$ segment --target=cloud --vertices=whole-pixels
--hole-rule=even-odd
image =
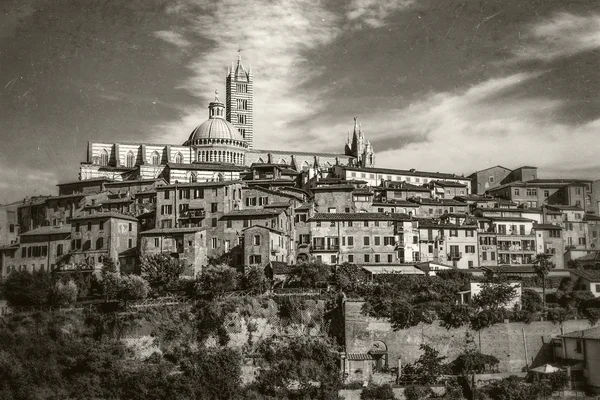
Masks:
[[[192,43],[187,40],[179,33],[171,31],[164,30],[162,31],[158,31],[154,32],[154,36],[178,47],[183,48],[190,46]]]
[[[308,119],[313,115],[319,113],[323,105],[319,90],[301,90],[302,84],[321,74],[323,70],[311,63],[307,53],[331,43],[339,32],[339,17],[327,10],[323,2],[317,1],[308,3],[286,0],[276,2],[235,0],[224,2],[211,2],[197,0],[186,3],[189,8],[179,7],[169,10],[189,18],[188,30],[215,44],[201,52],[189,65],[191,76],[181,83],[177,89],[184,89],[199,98],[198,107],[183,110],[179,119],[162,124],[157,131],[157,140],[173,142],[183,142],[193,127],[207,118],[206,108],[216,87],[223,94],[227,67],[236,60],[238,47],[243,47],[242,60],[246,70],[254,60],[252,70],[255,80],[255,116],[255,147],[284,147],[301,132],[298,128],[290,128],[289,123],[298,119]]]
[[[569,125],[553,119],[564,105],[561,101],[523,95],[520,90],[525,83],[536,78],[538,74],[526,74],[522,73],[485,81],[459,92],[449,92],[434,94],[403,109],[372,116],[369,120],[367,139],[390,142],[395,137],[398,141],[398,148],[384,151],[375,148],[378,167],[411,168],[469,174],[474,171],[498,164],[516,167],[524,164],[533,165],[561,176],[573,176],[574,171],[592,170],[597,164],[597,155],[592,144],[597,142],[597,133],[600,128],[600,120],[578,125]]]
[[[384,26],[386,18],[393,13],[411,6],[416,1],[412,0],[352,0],[348,7],[346,16],[349,21],[356,23],[358,27],[361,27],[361,23],[367,25],[368,27],[377,28]]]
[[[555,14],[550,18],[534,24],[529,27],[529,31],[525,38],[525,44],[515,50],[513,61],[532,60],[550,61],[557,58],[571,56],[575,54],[600,48],[600,14],[594,14],[581,16],[564,12]]]
[[[47,170],[36,169],[24,167],[14,167],[16,166],[7,167],[4,163],[0,163],[0,170],[4,171],[0,179],[0,204],[4,204],[16,201],[28,196],[45,195],[56,194],[58,180],[55,173]]]

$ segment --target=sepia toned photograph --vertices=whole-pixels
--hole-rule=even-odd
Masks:
[[[600,399],[600,1],[581,0],[0,0],[0,400],[529,400]]]

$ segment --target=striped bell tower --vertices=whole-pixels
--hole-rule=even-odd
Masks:
[[[242,64],[241,55],[241,47],[238,51],[238,58],[237,65],[232,64],[228,71],[226,79],[226,120],[235,125],[242,135],[249,148],[253,148],[253,78],[250,66],[247,72]]]

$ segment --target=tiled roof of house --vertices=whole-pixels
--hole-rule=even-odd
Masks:
[[[446,229],[476,229],[479,227],[475,224],[466,224],[458,225],[460,224],[443,223],[439,223],[429,220],[419,220],[419,228],[423,228]]]
[[[547,208],[550,209],[561,211],[578,211],[583,212],[584,210],[580,207],[569,205],[547,205]]]
[[[569,272],[574,275],[585,279],[592,282],[600,282],[600,271],[590,270],[576,270],[571,269]]]
[[[395,169],[375,168],[364,168],[360,167],[344,166],[343,168],[350,171],[355,171],[369,173],[394,174],[394,175],[421,176],[444,179],[453,179],[470,180],[470,178],[454,175],[456,174],[434,172],[430,172],[414,170],[399,170]]]
[[[584,220],[597,221],[599,221],[600,220],[600,216],[592,214],[586,213],[584,217]]]
[[[369,221],[376,220],[385,221],[404,220],[408,220],[412,219],[408,215],[399,213],[317,213],[307,221]]]
[[[374,201],[373,206],[397,207],[410,207],[417,208],[419,204],[405,200],[389,200],[391,201],[381,202]]]
[[[95,213],[88,215],[82,215],[71,218],[71,221],[75,221],[95,219],[104,218],[114,218],[128,220],[137,222],[137,219],[135,217],[115,212],[101,212],[99,213]]]
[[[313,191],[319,191],[338,190],[343,190],[352,191],[356,188],[355,187],[354,185],[346,184],[331,184],[333,185],[328,185],[313,187],[310,189]]]
[[[64,183],[60,183],[55,186],[63,186],[76,184],[87,183],[95,183],[106,182],[110,182],[113,180],[106,178],[96,178],[92,179],[88,179],[72,181]]]
[[[444,187],[455,187],[464,188],[468,185],[460,183],[451,181],[439,180],[431,182],[436,185],[438,185]]]
[[[242,210],[233,210],[228,213],[224,214],[221,218],[232,218],[250,216],[275,216],[281,214],[284,210],[276,209],[244,209]]]
[[[373,188],[377,190],[401,191],[409,191],[426,192],[430,192],[429,188],[422,186],[415,185],[405,182],[400,182],[386,181],[390,183],[384,186],[377,186]]]
[[[521,217],[507,216],[484,216],[487,218],[492,221],[502,221],[513,222],[511,221],[518,222],[534,222],[534,220],[526,218]]]
[[[292,205],[288,202],[275,202],[262,206],[265,208],[287,208],[291,206]]]
[[[414,198],[408,199],[416,204],[423,205],[427,205],[450,206],[468,206],[468,204],[457,200],[451,199],[434,199]]]
[[[113,204],[126,203],[130,203],[134,200],[129,197],[124,197],[122,198],[116,198],[103,200],[102,199],[101,204]]]
[[[311,209],[312,205],[312,203],[304,203],[295,209],[295,211],[307,211]]]
[[[71,232],[71,225],[64,225],[60,226],[45,226],[34,229],[21,234],[19,236],[29,236],[44,235],[67,234]]]
[[[584,330],[580,330],[572,332],[567,333],[563,335],[558,336],[560,337],[569,338],[578,338],[593,339],[600,340],[600,327],[593,327],[595,328],[591,328]]]
[[[229,180],[227,181],[218,181],[202,182],[182,183],[157,186],[156,190],[164,190],[176,188],[194,188],[221,187],[230,185],[234,184],[243,183],[239,180]]]
[[[139,234],[144,235],[152,235],[163,234],[184,233],[192,233],[196,232],[203,231],[207,228],[201,227],[182,227],[180,228],[160,228],[144,231]]]
[[[533,229],[540,230],[562,230],[562,227],[559,225],[557,225],[545,223],[546,224],[534,224]]]

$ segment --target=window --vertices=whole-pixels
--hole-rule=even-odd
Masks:
[[[159,247],[159,238],[154,238],[154,247]]]
[[[581,188],[575,188],[575,191],[576,195],[581,195]]]
[[[250,264],[260,264],[261,262],[261,255],[250,255],[249,260]]]
[[[586,245],[586,238],[579,238],[579,245]]]
[[[179,199],[189,199],[190,197],[190,190],[188,189],[180,189],[179,192]]]
[[[350,213],[350,208],[348,207],[345,208],[345,213]]]
[[[160,156],[158,152],[155,151],[152,153],[151,160],[152,165],[159,165],[160,163]]]
[[[318,263],[322,262],[322,257],[321,255],[317,255],[316,260],[317,258],[317,262],[320,262]]]
[[[132,232],[133,230],[133,225],[134,224],[130,223],[129,222],[128,227],[129,232]]]
[[[494,181],[494,176],[489,176],[488,181],[491,183],[495,182]]]
[[[62,256],[63,254],[63,244],[58,244],[56,247],[56,255],[58,256]]]
[[[173,206],[171,205],[162,205],[161,208],[161,214],[164,215],[168,215],[173,213]]]
[[[353,246],[354,244],[353,236],[349,236],[348,239],[348,246]]]
[[[475,252],[475,246],[471,245],[466,245],[465,248],[465,253],[467,253],[474,254]]]
[[[363,224],[364,227],[368,227],[369,225],[369,221],[364,221]]]
[[[363,240],[364,242],[364,246],[369,246],[370,244],[370,237],[366,236],[362,239],[365,239]]]
[[[335,255],[331,255],[330,258],[330,262],[333,264],[335,264],[337,259]]]
[[[375,262],[378,263],[382,262],[381,261],[380,256],[379,254],[375,254],[374,259],[375,257]]]
[[[458,230],[454,229],[450,229],[449,232],[449,236],[452,237],[458,237]]]
[[[330,221],[330,227],[335,227],[336,226],[336,222],[334,221]]]
[[[365,263],[369,263],[370,261],[370,255],[368,254],[364,254],[364,261]]]
[[[582,353],[583,349],[583,340],[579,339],[576,340],[576,345],[575,352],[580,353]]]
[[[380,225],[379,226],[379,221],[374,221],[374,225],[375,227],[379,227]]]
[[[216,217],[211,219],[211,227],[215,228],[216,227],[218,226],[218,220]]]
[[[544,197],[547,197],[545,198],[549,197],[550,193],[549,195],[549,190],[544,190]]]
[[[428,253],[431,254],[434,252],[434,246],[430,244],[429,246],[428,244]]]
[[[184,160],[183,157],[182,153],[178,152],[175,157],[175,163],[180,164],[182,164]]]
[[[218,203],[214,202],[216,203],[211,203],[211,212],[214,212],[212,213],[218,212]]]
[[[379,246],[380,244],[380,238],[379,236],[375,236],[374,239],[374,244],[375,246]]]
[[[133,246],[133,239],[129,238],[131,239],[128,239],[128,248],[132,248]]]
[[[136,158],[132,151],[129,151],[126,157],[126,167],[129,168],[133,168],[135,165]]]
[[[12,234],[14,231],[14,224],[10,224],[9,226],[9,230]]]
[[[517,197],[519,194],[519,189],[514,189],[514,193]]]
[[[237,83],[236,86],[236,91],[239,93],[247,93],[247,84],[239,83]]]
[[[537,196],[537,189],[526,189],[526,192],[527,196]]]
[[[105,222],[101,221],[99,223],[99,230],[103,230],[104,228],[104,223]]]
[[[75,232],[80,232],[80,224],[78,223],[76,223],[75,228]]]
[[[212,238],[211,241],[211,247],[212,249],[216,249],[217,247],[217,238]]]
[[[243,222],[243,227],[245,228],[249,227],[249,222],[251,222],[247,219],[244,219]]]
[[[465,236],[468,237],[474,237],[474,230],[465,230]]]
[[[352,255],[348,255],[348,261],[349,263],[353,263],[354,261],[354,256]]]
[[[106,150],[102,150],[100,154],[100,156],[99,165],[104,166],[108,166],[109,156],[107,151]]]
[[[348,225],[346,226],[350,227],[353,227],[353,221],[348,221]]]
[[[490,255],[491,257],[489,258],[493,261],[495,261],[496,257],[496,253],[495,252],[491,252]]]
[[[247,116],[242,114],[238,114],[237,117],[239,125],[240,124],[246,124],[247,122]]]
[[[485,252],[482,252],[482,259],[483,261],[487,261],[487,252],[483,251]]]
[[[260,235],[254,235],[253,238],[253,245],[260,245],[261,241],[260,240]]]
[[[388,254],[387,259],[388,263],[392,263],[393,261],[393,256],[392,254]]]
[[[468,261],[468,268],[470,268],[470,269],[474,267],[474,265],[473,261]]]
[[[203,199],[204,197],[204,190],[202,189],[194,189],[194,199]]]
[[[519,228],[519,234],[521,235],[525,235],[525,225],[520,225]]]
[[[23,247],[22,248],[22,252],[21,257],[24,258],[27,256],[27,248]]]
[[[228,228],[232,228],[232,220],[229,220],[229,218],[226,222],[226,227]]]

